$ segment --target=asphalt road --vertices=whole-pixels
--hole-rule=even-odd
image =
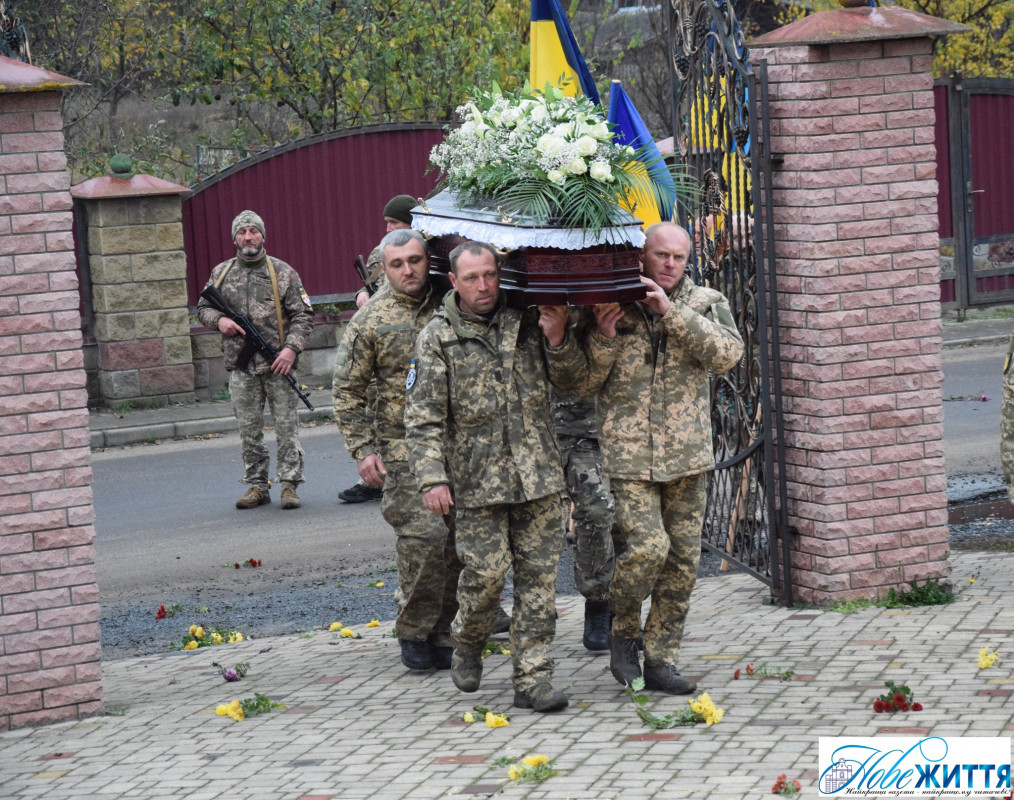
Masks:
[[[945,457],[949,499],[954,501],[1002,488],[999,448],[999,435],[1003,362],[1007,348],[1006,343],[945,350],[943,356],[945,378],[943,387],[944,409]]]
[[[103,597],[118,598],[200,588],[212,582],[223,588],[248,588],[254,573],[224,568],[252,557],[267,565],[256,574],[260,580],[311,579],[387,567],[394,564],[393,534],[380,515],[379,503],[343,504],[337,494],[359,478],[334,425],[302,429],[301,438],[306,454],[304,472],[307,482],[299,488],[303,509],[282,511],[279,505],[280,488],[273,488],[273,503],[243,512],[234,508],[235,500],[244,493],[238,435],[231,433],[215,439],[175,441],[93,453],[98,581]],[[273,434],[267,433],[269,448],[274,456]]]

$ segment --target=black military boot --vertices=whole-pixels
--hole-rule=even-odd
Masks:
[[[399,643],[401,648],[401,659],[403,663],[408,669],[415,670],[427,670],[432,669],[434,665],[432,660],[431,645],[426,641],[414,641],[403,639],[399,639]]]
[[[542,713],[560,710],[567,707],[569,700],[563,691],[555,689],[548,680],[543,680],[536,683],[526,691],[516,691],[514,696],[513,705],[518,708],[529,708]]]
[[[632,683],[634,679],[641,676],[640,662],[636,639],[619,639],[614,636],[610,636],[610,671],[619,683],[626,685]]]
[[[585,607],[583,642],[585,648],[590,651],[604,651],[609,649],[610,614],[607,600],[586,600]]]
[[[675,666],[666,664],[656,665],[650,665],[646,663],[644,667],[645,689],[661,691],[671,695],[683,695],[693,693],[696,689],[696,683],[692,680],[681,676]]]

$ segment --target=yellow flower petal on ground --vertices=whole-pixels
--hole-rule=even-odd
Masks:
[[[229,712],[229,707],[225,704],[221,704],[216,707],[216,714],[220,716],[226,716]]]
[[[331,623],[328,630],[333,632],[339,630],[343,627],[343,623],[337,621]]]
[[[496,714],[488,711],[485,716],[485,721],[488,727],[492,728],[496,728],[508,726],[509,722],[504,715]]]
[[[379,620],[373,620],[368,623],[367,623],[366,627],[370,628],[377,627],[380,625]]]
[[[467,723],[475,723],[475,715],[470,712],[465,712],[463,715],[463,721]]]
[[[535,768],[549,762],[548,756],[540,754],[534,754],[523,757],[522,762],[526,767]]]
[[[199,648],[195,639],[190,641],[191,642],[187,642],[183,649],[186,651],[188,651]]]
[[[986,669],[995,665],[998,660],[998,649],[990,652],[988,647],[982,647],[978,653],[978,665],[979,669]]]
[[[194,625],[191,625],[188,631],[191,636],[196,636],[196,633],[198,626]]]
[[[520,777],[520,773],[515,764],[510,764],[508,771],[508,778],[513,781],[518,779]]]
[[[376,582],[375,585],[375,587],[380,588],[384,586],[384,583],[382,582]]]
[[[205,632],[202,626],[196,626],[196,630],[193,634],[197,639],[201,639],[205,637]]]
[[[216,632],[213,632],[211,635],[212,642],[216,645],[221,645],[223,641],[222,635]]]
[[[342,628],[340,632],[341,636],[349,638],[355,638],[355,632],[348,628]]]
[[[228,641],[230,643],[237,643],[243,641],[243,636],[239,631],[235,631],[230,634]]]

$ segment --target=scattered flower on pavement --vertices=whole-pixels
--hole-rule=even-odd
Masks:
[[[330,632],[340,631],[344,627],[343,623],[339,621],[335,621],[330,624],[329,629]]]
[[[368,623],[367,623],[366,627],[369,628],[379,627],[380,623],[379,620],[374,619],[376,620],[372,620]]]
[[[695,699],[688,700],[688,707],[679,709],[667,715],[659,716],[648,711],[643,707],[650,701],[646,694],[633,694],[644,689],[644,677],[638,677],[632,683],[627,685],[626,693],[634,704],[637,716],[649,727],[655,729],[664,729],[692,725],[703,722],[708,726],[720,723],[724,716],[724,709],[717,707],[706,692]]]
[[[155,616],[156,620],[167,619],[167,613],[165,605],[163,602],[158,608]]]
[[[986,669],[994,666],[999,661],[999,652],[998,648],[992,651],[990,651],[988,647],[983,647],[978,652],[978,669]]]
[[[216,662],[212,662],[212,666],[217,667],[224,680],[228,682],[233,682],[240,681],[249,671],[251,665],[247,662],[242,662],[235,664],[231,667],[226,667]]]
[[[904,685],[900,686],[889,680],[885,684],[888,690],[873,701],[873,710],[878,713],[892,713],[898,711],[921,711],[924,707],[919,703],[913,701],[913,694],[911,689]]]
[[[541,754],[533,754],[523,757],[520,764],[511,764],[508,768],[508,777],[509,781],[528,782],[536,782],[544,780],[558,774],[553,768],[556,759],[550,759],[546,756]]]
[[[216,707],[216,714],[220,716],[228,716],[236,721],[242,721],[246,717],[269,712],[274,709],[285,709],[286,705],[271,700],[266,696],[260,693],[255,693],[253,698],[236,699],[227,704],[221,704]]]
[[[746,676],[759,679],[770,678],[786,681],[790,680],[795,674],[793,670],[784,669],[780,666],[772,667],[768,667],[766,663],[756,667],[752,664],[746,665]],[[737,668],[734,672],[733,679],[739,679],[741,675],[741,670]]]
[[[795,779],[791,781],[787,781],[787,774],[780,774],[777,778],[775,783],[772,788],[772,794],[788,797],[792,797],[801,791],[801,785],[799,781]]]
[[[207,631],[203,626],[191,625],[188,631],[181,640],[183,650],[188,651],[200,648],[221,645],[227,643],[243,642],[243,636],[240,632],[229,629],[215,627]],[[174,645],[178,649],[180,645]]]

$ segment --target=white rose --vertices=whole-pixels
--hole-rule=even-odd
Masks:
[[[602,182],[612,182],[613,178],[610,165],[607,161],[596,160],[591,163],[589,171],[590,177],[595,180]]]
[[[612,138],[612,134],[606,122],[602,122],[597,124],[585,127],[585,133],[599,141],[608,141]]]
[[[571,160],[566,166],[567,171],[575,175],[584,174],[588,169],[587,165],[583,158],[578,157]]]
[[[589,136],[583,136],[576,140],[576,148],[579,155],[584,156],[589,156],[595,154],[598,146],[596,140]]]
[[[539,138],[537,145],[537,149],[546,156],[557,156],[564,148],[567,144],[563,139],[552,134],[545,134]]]
[[[548,180],[555,184],[562,185],[565,181],[565,175],[559,170],[553,170],[548,171],[547,176]]]
[[[534,120],[538,121],[546,119],[548,116],[548,112],[546,108],[543,104],[539,103],[532,108],[529,116]]]

